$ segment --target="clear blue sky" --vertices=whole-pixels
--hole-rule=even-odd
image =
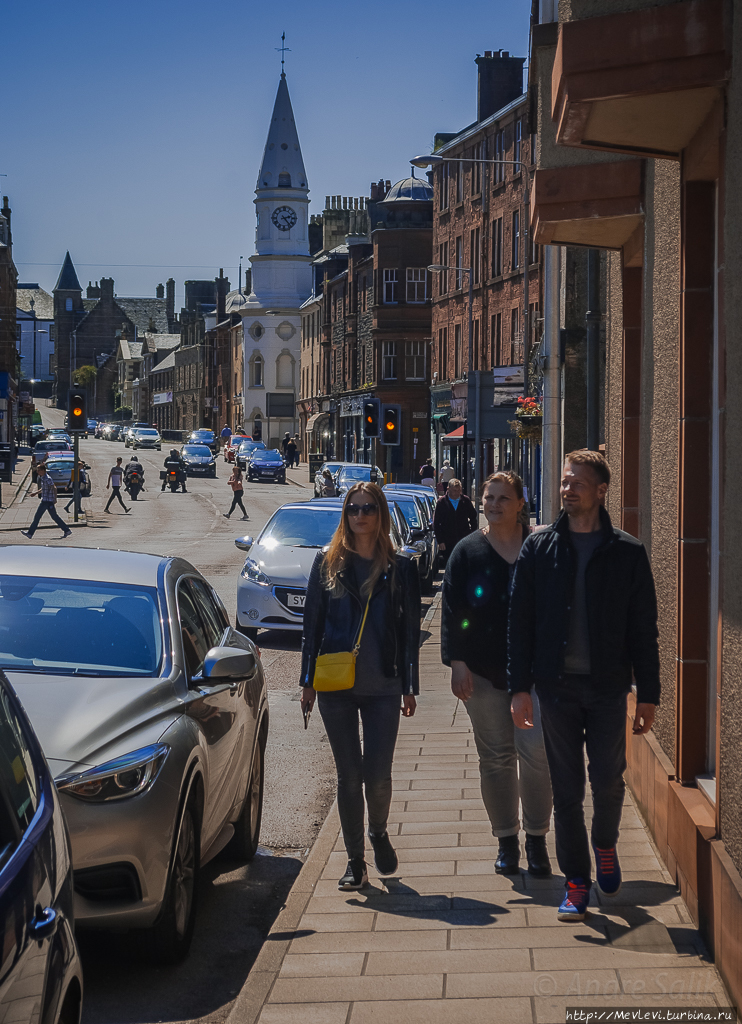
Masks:
[[[529,0],[410,3],[376,0],[372,3],[286,0],[282,3],[178,0],[101,0],[27,0],[8,5],[3,12],[5,109],[0,185],[13,210],[14,255],[21,281],[37,281],[51,292],[66,250],[70,250],[84,288],[89,280],[112,275],[119,295],[154,295],[156,284],[173,275],[180,307],[185,278],[212,278],[221,266],[236,286],[238,258],[254,252],[254,189],[280,73],[280,34],[287,31],[286,71],[311,191],[311,212],[321,212],[326,194],[367,195],[370,181],[408,176],[410,155],[428,151],[436,131],[459,131],[476,117],[476,53],[502,48],[527,56]]]

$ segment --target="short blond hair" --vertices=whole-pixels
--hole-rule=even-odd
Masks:
[[[598,476],[601,483],[610,484],[611,476],[611,471],[609,463],[605,457],[601,452],[588,449],[580,449],[565,455],[564,462],[579,465],[587,465],[591,467]]]
[[[447,488],[456,487],[462,487],[461,481],[454,477],[449,480],[447,484]]]

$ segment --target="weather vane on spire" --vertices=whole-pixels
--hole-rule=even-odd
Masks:
[[[285,56],[285,52],[291,52],[291,50],[285,46],[285,31],[281,35],[282,43],[282,47],[278,48],[275,48],[277,52],[281,52],[282,56],[281,62],[282,70],[282,75],[286,74],[285,73],[284,68]]]

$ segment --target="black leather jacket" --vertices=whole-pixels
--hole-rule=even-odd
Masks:
[[[657,605],[654,583],[648,556],[642,542],[613,526],[607,512],[601,507],[600,514],[603,539],[586,566],[585,579],[590,645],[591,675],[604,692],[618,694],[630,690],[633,669],[639,702],[658,704],[660,694]],[[564,673],[564,652],[568,638],[570,605],[573,597],[576,555],[570,540],[567,514],[562,512],[551,526],[526,538],[517,562],[510,599],[508,630],[508,686],[510,693],[529,691],[533,683],[544,688],[556,685]]]
[[[369,607],[369,616],[373,618],[378,635],[390,638],[381,655],[386,678],[402,677],[403,694],[419,694],[419,678],[420,595],[418,571],[415,564],[403,555],[397,554],[394,575],[394,587],[390,587],[390,572],[383,574],[376,583]],[[321,580],[325,554],[322,550],[315,559],[309,578],[304,613],[300,686],[312,686],[318,654],[350,651],[358,633],[366,602],[358,591],[352,570],[343,570],[340,576],[346,592],[339,598],[333,598]]]

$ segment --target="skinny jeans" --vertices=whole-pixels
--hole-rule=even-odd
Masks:
[[[534,697],[534,727],[524,731],[515,727],[510,710],[511,699],[507,691],[496,688],[489,680],[471,672],[474,688],[472,696],[463,704],[471,720],[479,761],[481,794],[492,828],[492,833],[497,839],[517,835],[520,829],[519,803],[522,807],[523,827],[528,835],[543,836],[549,831],[552,808],[552,789],[541,724],[541,716],[538,699]]]
[[[126,507],[121,495],[119,486],[113,486],[113,484],[111,488],[112,492],[105,507],[105,511],[109,511],[108,510],[113,501],[117,499],[120,505],[125,509]]]
[[[565,675],[558,685],[539,689],[544,738],[553,786],[556,850],[560,869],[568,879],[579,877],[591,882],[592,869],[584,809],[586,787],[585,756],[586,751],[593,807],[591,838],[594,845],[602,849],[611,849],[617,844],[625,789],[623,774],[626,768],[626,695],[602,694],[599,680],[587,675]]]
[[[338,783],[338,806],[344,841],[349,859],[365,857],[364,802],[368,810],[368,825],[370,833],[379,834],[386,832],[392,793],[392,763],[401,713],[401,698],[399,694],[390,696],[358,696],[352,689],[331,693],[318,692],[317,701],[336,764]],[[363,737],[361,742],[359,723],[362,727]]]
[[[244,516],[248,516],[242,500],[244,492],[243,488],[233,491],[233,497],[231,506],[228,513],[229,517],[235,510],[235,508],[239,506]]]

